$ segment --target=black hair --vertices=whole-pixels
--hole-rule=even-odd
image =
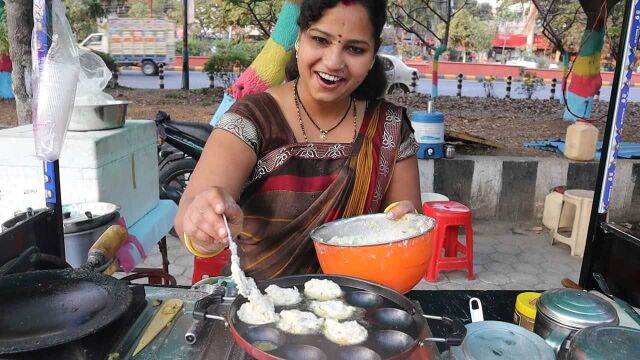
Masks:
[[[375,54],[373,67],[369,71],[364,80],[352,95],[355,99],[371,101],[383,96],[387,86],[387,81],[383,65],[381,59]],[[299,14],[298,23],[301,32],[307,30],[313,23],[321,18],[325,10],[335,7],[339,3],[347,0],[304,0],[301,5],[300,16]],[[381,34],[386,21],[386,14],[387,0],[351,0],[350,3],[357,3],[363,6],[367,10],[373,28],[375,45],[374,48],[376,54],[381,45]],[[294,55],[286,66],[285,73],[287,80],[293,80],[299,76],[296,57]]]

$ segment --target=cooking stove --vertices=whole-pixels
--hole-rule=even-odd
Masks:
[[[207,320],[198,327],[195,343],[189,344],[184,337],[186,333],[194,330],[194,324],[198,322],[193,317],[193,309],[196,302],[210,294],[215,286],[206,285],[199,289],[175,287],[132,285],[133,299],[131,306],[124,314],[110,325],[91,335],[67,344],[36,351],[7,356],[0,356],[0,359],[22,360],[27,359],[88,360],[117,360],[133,358],[132,354],[147,325],[158,311],[163,300],[174,298],[183,299],[183,309],[170,324],[168,330],[164,330],[134,358],[137,359],[169,359],[174,360],[186,359],[209,360],[253,360],[234,340],[230,330],[223,320]],[[209,307],[209,313],[225,317],[235,296],[235,289],[225,288],[225,294],[222,303]],[[420,359],[436,359],[440,357],[430,354],[425,356],[419,356]],[[432,348],[425,343],[424,349]]]

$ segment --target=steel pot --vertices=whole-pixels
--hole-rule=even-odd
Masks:
[[[640,359],[640,330],[626,327],[612,326],[597,326],[595,327],[589,327],[578,331],[570,342],[568,349],[559,354],[559,359],[564,360],[621,360]]]
[[[573,289],[552,289],[543,293],[536,305],[537,310],[534,328],[534,332],[542,337],[557,353],[566,346],[573,336],[581,329],[593,326],[602,325],[616,326],[620,322],[614,307],[607,301],[587,292]]]
[[[514,324],[497,321],[478,321],[466,325],[467,333],[461,345],[451,347],[446,358],[453,360],[506,360],[510,359],[517,360],[554,360],[556,356],[552,348],[538,335]]]
[[[124,126],[127,111],[127,107],[130,102],[124,101],[114,101],[106,104],[94,105],[82,105],[74,106],[68,128],[69,131],[85,131],[104,130],[118,128]]]

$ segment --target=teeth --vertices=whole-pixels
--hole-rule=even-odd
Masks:
[[[319,76],[324,79],[326,80],[335,82],[342,79],[343,78],[339,77],[328,74],[322,72],[318,72]]]

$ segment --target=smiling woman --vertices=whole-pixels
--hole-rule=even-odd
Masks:
[[[237,243],[243,271],[257,280],[287,275],[318,272],[319,266],[309,233],[321,224],[340,218],[379,212],[392,202],[400,202],[388,216],[396,219],[420,206],[415,138],[405,110],[381,99],[386,86],[383,65],[376,55],[381,42],[380,35],[386,20],[386,0],[305,0],[301,5],[298,23],[300,31],[296,45],[296,55],[287,68],[287,82],[269,89],[264,93],[247,96],[234,104],[214,129],[182,198],[176,221],[178,234],[188,234],[197,253],[212,256],[226,245],[226,235],[221,216],[226,215]]]

